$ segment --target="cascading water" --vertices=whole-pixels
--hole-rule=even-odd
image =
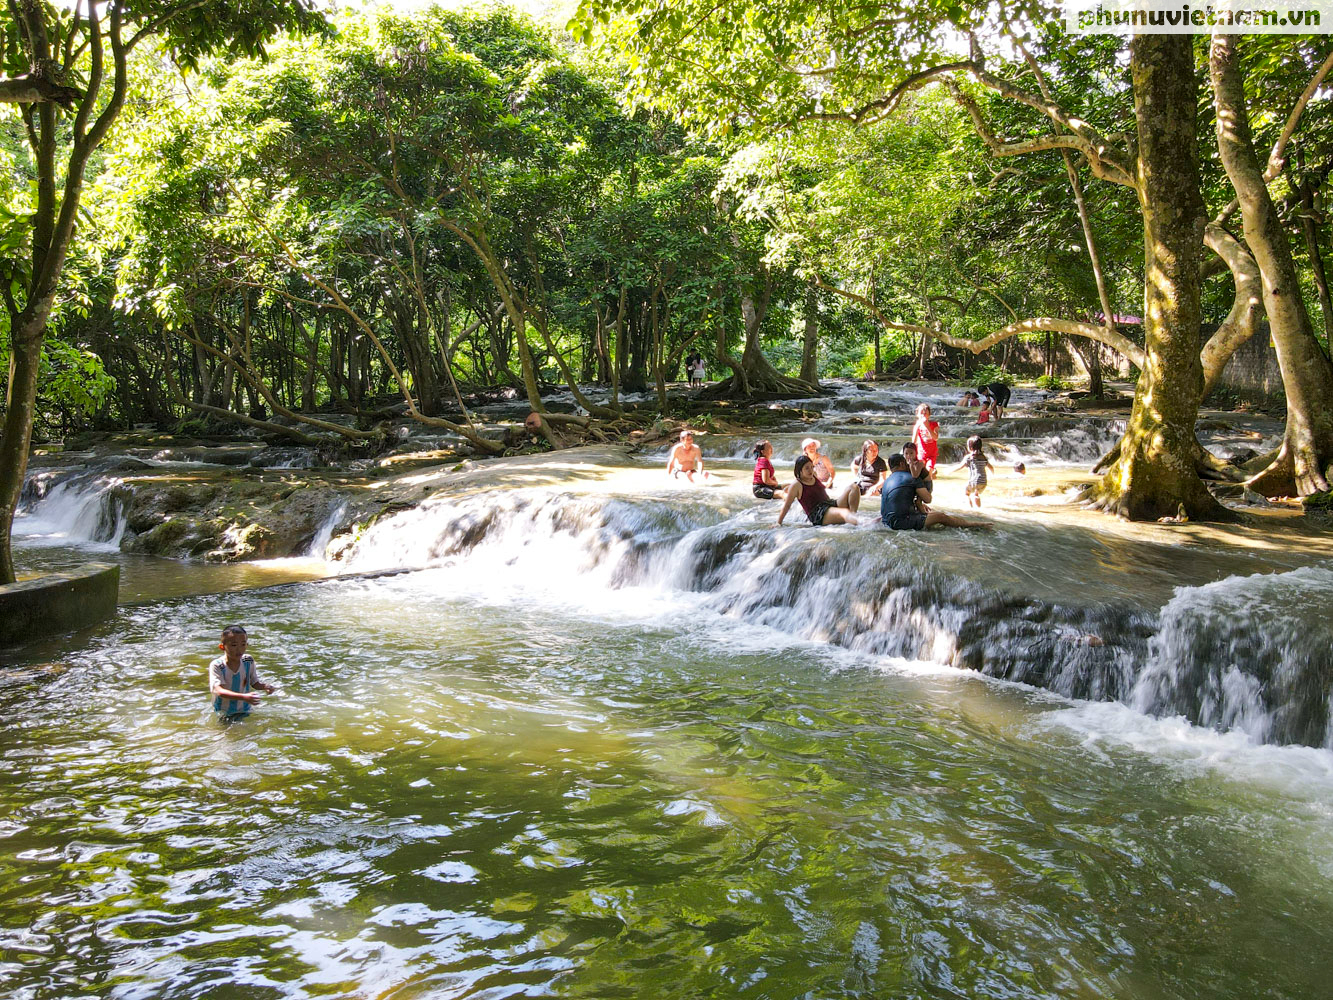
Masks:
[[[988,558],[972,551],[951,552],[942,542],[872,527],[849,531],[772,530],[755,507],[736,515],[716,506],[624,498],[592,498],[520,490],[419,507],[379,522],[340,554],[345,571],[449,567],[463,589],[512,587],[542,580],[560,594],[576,592],[583,605],[624,602],[614,592],[632,588],[649,595],[699,594],[707,611],[792,635],[861,652],[946,664],[1084,699],[1123,701],[1150,715],[1183,714],[1204,727],[1242,730],[1261,742],[1328,743],[1329,642],[1301,645],[1320,593],[1333,579],[1326,570],[1304,570],[1261,579],[1268,592],[1243,616],[1252,577],[1181,590],[1158,618],[1149,602],[1062,599],[1057,584],[1047,596],[996,586],[993,572],[974,579],[973,569]],[[1216,658],[1218,642],[1229,650],[1229,660]],[[1227,616],[1219,625],[1218,600]]]
[[[1179,714],[1195,724],[1246,733],[1258,742],[1333,747],[1333,701],[1333,631],[1328,616],[1333,588],[1333,570],[1309,567],[1286,573],[1228,578],[1206,586],[1181,588],[1160,613],[1160,625],[1149,645],[1148,658],[1128,701],[1151,715]]]
[[[317,559],[323,559],[336,529],[342,520],[347,511],[347,503],[342,503],[333,508],[318,529],[306,549],[305,555]]]
[[[15,518],[13,533],[30,544],[79,544],[113,550],[118,549],[127,524],[125,499],[121,492],[122,481],[117,477],[85,476],[58,480],[37,476],[29,479],[25,486],[24,500]]]

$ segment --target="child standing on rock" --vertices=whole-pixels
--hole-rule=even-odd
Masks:
[[[225,652],[209,664],[210,693],[214,696],[213,709],[223,718],[229,720],[249,714],[251,706],[257,703],[260,696],[256,690],[271,694],[276,689],[259,677],[254,659],[247,653],[248,637],[245,629],[237,624],[223,628],[219,648]]]

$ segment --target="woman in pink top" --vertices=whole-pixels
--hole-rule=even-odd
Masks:
[[[931,407],[924,403],[917,407],[917,419],[913,430],[912,441],[916,444],[919,458],[931,472],[935,471],[938,452],[939,424],[931,419]]]

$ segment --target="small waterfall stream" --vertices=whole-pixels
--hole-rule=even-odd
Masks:
[[[710,612],[860,652],[936,662],[1046,689],[1071,698],[1120,701],[1152,716],[1182,715],[1198,725],[1244,732],[1261,742],[1333,746],[1329,707],[1333,636],[1323,615],[1333,574],[1322,569],[1229,578],[1199,587],[1182,586],[1160,612],[1151,604],[1078,598],[1097,591],[1096,583],[1065,587],[1057,578],[1042,594],[995,587],[993,578],[968,574],[980,558],[1015,558],[1025,539],[981,539],[976,550],[952,551],[944,540],[898,535],[877,526],[850,531],[775,530],[752,509],[736,516],[707,505],[692,507],[645,499],[586,497],[517,490],[420,507],[380,521],[338,554],[344,571],[445,567],[467,587],[501,588],[540,580],[593,606],[622,589],[703,594]]]
[[[113,551],[118,549],[127,524],[127,497],[120,478],[93,474],[70,477],[33,476],[27,480],[14,525],[15,537],[24,543],[49,545],[78,544]]]

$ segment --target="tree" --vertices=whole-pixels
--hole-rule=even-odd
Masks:
[[[324,25],[311,0],[201,0],[195,4],[164,0],[78,0],[70,11],[43,0],[9,0],[10,21],[0,24],[1,98],[19,104],[34,164],[35,203],[20,232],[21,240],[8,242],[3,265],[9,280],[0,280],[9,321],[11,349],[5,419],[0,439],[0,583],[15,580],[10,544],[11,526],[27,466],[44,338],[76,227],[86,174],[92,156],[105,139],[123,108],[130,82],[131,58],[139,47],[150,40],[160,43],[181,66],[192,67],[208,52],[224,49],[239,54],[261,54],[264,43],[282,28],[313,30]]]
[[[1254,487],[1268,492],[1299,492],[1303,494],[1329,490],[1333,474],[1333,365],[1316,340],[1302,292],[1287,232],[1280,221],[1253,140],[1241,66],[1241,43],[1237,35],[1223,34],[1212,38],[1209,65],[1216,108],[1217,143],[1222,163],[1234,189],[1243,221],[1244,237],[1262,277],[1263,299],[1284,383],[1288,413],[1283,442],[1272,462],[1250,481]]]
[[[1093,323],[1042,317],[1017,321],[980,341],[939,335],[944,342],[975,351],[1021,332],[1045,328],[1104,342],[1140,362],[1144,371],[1129,429],[1096,493],[1103,507],[1136,517],[1162,516],[1182,506],[1194,517],[1226,516],[1192,471],[1203,461],[1192,431],[1203,382],[1198,355],[1200,282],[1207,217],[1203,214],[1194,123],[1198,91],[1189,49],[1136,39],[1130,47],[1130,72],[1117,87],[1133,101],[1133,138],[1125,142],[1116,102],[1080,108],[1078,98],[1056,98],[1041,65],[1025,49],[1037,37],[1048,52],[1089,43],[1061,41],[1034,28],[1046,14],[1039,3],[1001,12],[987,6],[945,3],[864,5],[847,0],[806,0],[788,4],[749,0],[720,4],[698,0],[585,0],[574,28],[587,41],[597,35],[628,59],[639,94],[661,91],[672,107],[723,130],[746,125],[799,130],[816,121],[872,125],[897,112],[912,93],[938,82],[948,87],[996,158],[1056,153],[1079,157],[1096,178],[1133,189],[1144,217],[1146,342],[1142,349],[1103,322]],[[1237,302],[1226,330],[1207,354],[1217,364],[1244,338],[1240,325],[1255,314],[1240,303],[1243,276],[1237,272]],[[990,94],[1028,115],[1015,138],[1003,137],[981,100]],[[986,58],[981,39],[1003,37],[1024,59],[1014,67]],[[1155,139],[1164,131],[1187,148],[1165,147]],[[968,40],[967,52],[948,50],[950,37]],[[1180,242],[1187,227],[1196,235],[1193,250]],[[1175,185],[1156,184],[1162,170],[1174,177]],[[1226,233],[1212,232],[1209,245],[1225,242]],[[934,323],[919,326],[923,335],[937,335]]]

